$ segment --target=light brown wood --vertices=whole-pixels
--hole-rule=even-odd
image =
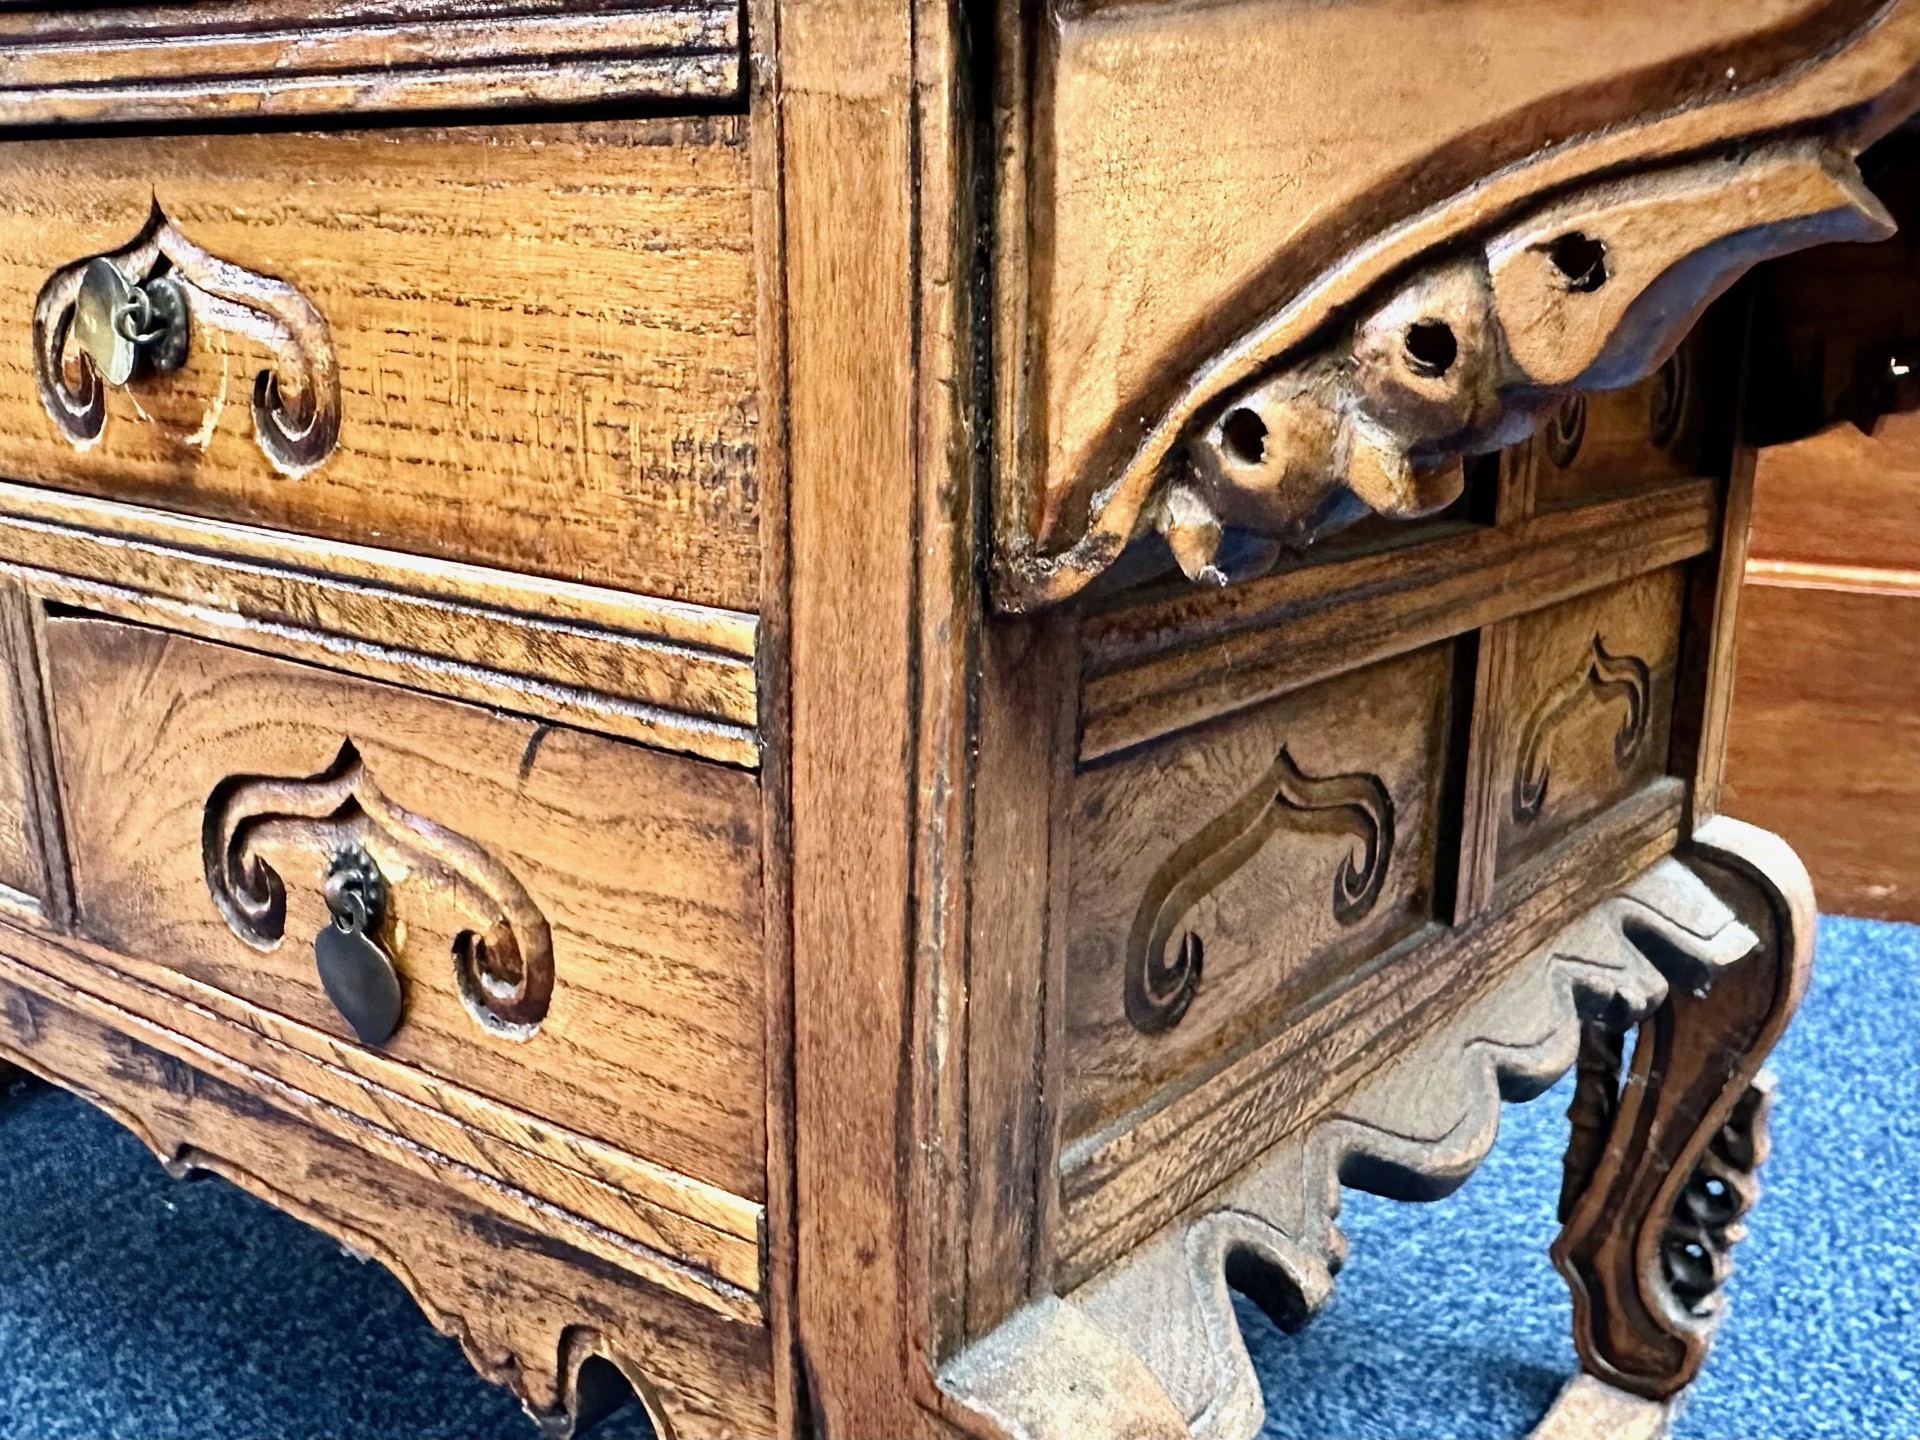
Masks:
[[[743,766],[758,764],[755,653],[760,628],[754,616],[415,557],[0,483],[0,566],[38,598],[223,640],[234,639],[319,665],[457,696]]]
[[[1527,1440],[1667,1440],[1678,1406],[1672,1403],[1651,1401],[1618,1389],[1583,1372],[1569,1380],[1546,1415],[1530,1433]]]
[[[609,6],[568,1],[532,6],[501,0],[412,0],[396,5],[353,0],[271,0],[267,3],[189,3],[12,7],[0,17],[0,108],[12,123],[257,119],[324,113],[671,98],[681,101],[731,99],[741,90],[741,14],[737,7],[694,0]]]
[[[11,479],[355,542],[741,610],[757,608],[758,542],[753,473],[756,367],[746,126],[717,118],[564,127],[34,142],[0,148],[0,306],[23,321],[0,331],[0,464]],[[291,285],[323,319],[338,366],[341,403],[339,447],[298,480],[279,473],[254,443],[246,398],[273,357],[255,342],[199,324],[186,367],[109,392],[99,443],[79,451],[42,410],[25,316],[54,271],[133,241],[156,204],[195,245],[222,262]],[[585,191],[561,181],[570,167],[595,177]]]
[[[553,727],[543,727],[140,628],[87,619],[52,619],[46,629],[54,733],[74,864],[79,933],[338,1038],[353,1037],[316,982],[310,937],[328,921],[321,888],[331,853],[298,839],[265,852],[286,885],[284,940],[262,953],[232,930],[209,892],[208,820],[216,789],[250,776],[295,782],[330,771],[349,742],[388,801],[480,848],[515,876],[553,929],[553,1004],[537,1032],[522,1041],[489,1032],[461,1001],[450,942],[477,912],[392,874],[397,921],[420,932],[396,947],[407,994],[407,1015],[386,1054],[753,1200],[763,1195],[762,1033],[756,799],[749,778]],[[374,840],[376,861],[431,870],[421,855]]]
[[[140,4],[0,15],[0,962],[0,1051],[117,1109],[177,1168],[206,1163],[378,1254],[555,1435],[594,1417],[605,1380],[628,1376],[664,1434],[1253,1436],[1263,1411],[1227,1288],[1302,1324],[1332,1293],[1340,1183],[1432,1199],[1484,1156],[1503,1095],[1531,1094],[1576,1060],[1589,1101],[1614,1029],[1683,1024],[1700,1092],[1733,1093],[1761,1049],[1721,983],[1753,948],[1713,849],[1755,445],[1885,409],[1904,302],[1821,301],[1778,267],[1714,298],[1754,262],[1824,240],[1872,238],[1902,213],[1896,123],[1920,103],[1920,0],[1685,0],[1656,22],[1624,0],[1017,4],[328,0]],[[1618,1272],[1591,1292],[1620,1329],[1584,1352],[1654,1355],[1657,1386],[1696,1366],[1711,1328],[1637,1313]],[[1773,558],[1775,590],[1853,583],[1866,566],[1816,552]],[[1631,1185],[1606,1203],[1605,1234],[1655,1233],[1666,1200]],[[1597,1182],[1593,1105],[1576,1114],[1568,1187]],[[1854,248],[1846,285],[1888,285],[1895,243]],[[1714,1117],[1649,1081],[1658,1112]]]

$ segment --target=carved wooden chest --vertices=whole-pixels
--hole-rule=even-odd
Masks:
[[[1813,899],[1785,845],[1718,813],[1734,598],[1744,553],[1757,395],[1852,396],[1759,349],[1744,273],[1792,250],[1889,237],[1896,221],[1854,161],[1920,106],[1920,0],[1621,4],[1091,0],[1065,4],[274,0],[269,3],[0,6],[0,1053],[120,1115],[174,1170],[210,1169],[379,1258],[551,1434],[565,1435],[635,1389],[662,1435],[1253,1435],[1262,1404],[1227,1298],[1238,1288],[1293,1327],[1325,1301],[1340,1261],[1339,1185],[1428,1199],[1458,1185],[1491,1144],[1499,1107],[1580,1066],[1558,1246],[1586,1370],[1614,1392],[1670,1397],[1702,1363],[1765,1137],[1762,1062],[1806,982]],[[1882,335],[1846,350],[1879,409],[1912,402]]]

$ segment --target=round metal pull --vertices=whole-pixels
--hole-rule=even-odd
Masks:
[[[130,283],[110,261],[99,257],[87,264],[75,302],[71,334],[105,384],[124,386],[143,365],[161,373],[179,368],[187,358],[190,327],[188,303],[181,285],[167,273],[137,285]]]

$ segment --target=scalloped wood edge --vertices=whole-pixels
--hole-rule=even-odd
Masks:
[[[1173,389],[1130,458],[1110,475],[1053,477],[1003,470],[998,482],[1009,491],[998,499],[993,585],[996,607],[1013,613],[1033,610],[1074,595],[1108,567],[1144,526],[1159,524],[1189,574],[1218,584],[1228,578],[1211,565],[1206,518],[1177,503],[1167,461],[1197,423],[1228,393],[1265,377],[1273,365],[1292,356],[1313,363],[1304,349],[1335,320],[1423,262],[1435,265],[1470,236],[1498,242],[1532,232],[1529,218],[1564,217],[1565,193],[1584,186],[1609,195],[1621,177],[1656,182],[1660,172],[1730,142],[1748,143],[1813,129],[1823,164],[1851,168],[1851,157],[1920,106],[1920,0],[1893,0],[1845,43],[1781,77],[1710,103],[1585,135],[1508,167],[1357,246],[1279,309],[1254,319],[1240,337]],[[1032,528],[1049,508],[1028,504],[1034,495],[1091,490],[1091,510],[1079,535],[1045,535]],[[1722,288],[1760,256],[1734,246],[1720,261]],[[1782,232],[1778,254],[1835,236]],[[1402,508],[1410,516],[1428,508],[1431,487],[1414,486],[1414,500]],[[1335,442],[1335,461],[1348,452]]]
[[[1628,1026],[1661,1005],[1671,983],[1698,985],[1752,952],[1760,941],[1691,869],[1669,856],[1530,953],[1507,976],[1382,1070],[1316,1125],[1280,1145],[1192,1213],[1065,1297],[1044,1296],[955,1358],[940,1374],[942,1388],[1022,1440],[1084,1435],[1092,1418],[1104,1434],[1248,1440],[1262,1424],[1263,1399],[1232,1308],[1231,1288],[1242,1289],[1289,1330],[1303,1324],[1328,1300],[1346,1248],[1336,1222],[1342,1183],[1403,1199],[1438,1199],[1458,1187],[1486,1156],[1496,1135],[1501,1102],[1539,1095],[1573,1064],[1583,1022]]]

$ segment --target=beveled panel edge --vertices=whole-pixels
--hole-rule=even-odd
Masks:
[[[756,615],[535,577],[0,482],[0,570],[15,574],[36,597],[512,711],[745,768],[759,766]]]
[[[305,16],[287,5],[264,25],[238,5],[198,6],[209,14],[181,16],[182,7],[103,8],[53,16],[0,16],[0,126],[227,121],[642,101],[687,101],[705,106],[744,100],[742,9],[723,0],[657,2],[524,13],[527,7],[491,5],[491,14],[393,16],[392,7],[308,6],[343,13]]]
[[[1307,685],[1697,556],[1711,548],[1717,535],[1718,482],[1703,477],[1492,527],[1474,527],[1418,545],[1391,548],[1290,570],[1223,590],[1199,591],[1091,617],[1082,627],[1079,765],[1089,764]]]
[[[764,1324],[761,1295],[765,1236],[763,1205],[519,1112],[446,1081],[427,1077],[244,1001],[71,937],[51,938],[0,925],[0,979],[92,1016],[104,1025],[271,1100],[282,1096],[334,1135],[435,1181],[460,1184],[508,1214],[546,1230],[560,1229],[568,1243],[732,1319]],[[172,1007],[171,1023],[152,1017],[161,1006]]]
[[[1450,1012],[1501,979],[1516,956],[1524,956],[1599,894],[1623,885],[1679,844],[1685,786],[1673,777],[1661,777],[1503,880],[1488,911],[1464,926],[1430,925],[1384,952],[1335,991],[1306,1001],[1292,1017],[1183,1090],[1171,1090],[1063,1151],[1058,1172],[1060,1219],[1053,1288],[1061,1291],[1081,1283],[1302,1127],[1375,1068],[1401,1031],[1442,1005]],[[1312,1068],[1293,1063],[1308,1050],[1318,1057]]]

